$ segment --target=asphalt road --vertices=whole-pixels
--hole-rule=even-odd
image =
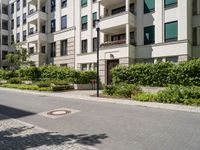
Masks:
[[[174,111],[135,106],[87,101],[75,99],[59,98],[26,94],[14,92],[0,91],[0,114],[43,128],[75,139],[86,145],[90,145],[102,150],[200,150],[200,114],[196,113],[190,113],[186,112]],[[78,110],[79,112],[59,118],[49,118],[40,114],[43,112],[53,110],[59,108],[66,108]],[[6,118],[0,117],[0,122]]]

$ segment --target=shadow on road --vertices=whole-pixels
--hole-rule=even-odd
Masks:
[[[80,144],[87,146],[94,146],[97,144],[101,144],[102,142],[101,140],[108,138],[109,137],[105,134],[93,135],[82,134],[78,135],[59,135],[56,133],[51,132],[33,133],[29,133],[33,131],[30,130],[34,130],[34,127],[20,127],[18,128],[12,128],[1,131],[0,132],[0,144],[2,149],[16,150],[17,149],[24,150],[28,148],[36,148],[41,146],[45,146],[49,147],[53,146],[55,149],[57,146],[66,145],[66,143],[69,147],[69,145]]]
[[[2,105],[0,105],[0,114],[1,114],[10,118],[15,118],[15,119],[24,117],[28,116],[33,115],[36,113],[26,111],[11,107]],[[1,117],[0,115],[0,120],[9,119],[5,117]]]

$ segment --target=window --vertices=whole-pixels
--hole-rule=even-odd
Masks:
[[[81,64],[81,71],[87,71],[87,64]]]
[[[87,16],[84,16],[81,18],[82,30],[87,30],[87,26],[88,22],[87,24],[88,20]]]
[[[14,3],[12,3],[11,6],[11,14],[15,13],[14,12]]]
[[[23,41],[26,41],[26,30],[24,30],[23,33]]]
[[[173,22],[165,23],[165,42],[176,41],[177,41],[178,37],[177,39],[178,35],[178,24],[176,20],[175,22]]]
[[[2,8],[2,13],[8,15],[8,5],[4,5],[3,3]]]
[[[26,13],[24,13],[23,16],[23,24],[26,24]]]
[[[63,8],[67,7],[67,0],[61,0],[61,8]]]
[[[149,13],[155,11],[155,0],[144,0],[144,13]]]
[[[87,5],[87,0],[81,0],[81,7],[86,7]]]
[[[144,30],[144,45],[153,44],[155,43],[155,26],[147,26],[149,27],[145,27]]]
[[[96,12],[94,13],[93,14],[93,27],[97,26],[96,25],[97,17],[97,12]]]
[[[118,8],[112,10],[111,14],[113,15],[118,14],[124,12],[125,12],[125,6]]]
[[[68,53],[67,49],[68,51],[68,41],[67,40],[63,40],[62,42],[61,40],[61,49],[60,53],[61,51],[61,56],[66,56]]]
[[[14,35],[11,35],[11,44],[14,44]]]
[[[20,33],[17,33],[16,38],[16,42],[20,42]]]
[[[126,40],[126,34],[117,34],[119,35],[115,35],[111,36],[111,41],[117,41]]]
[[[192,11],[193,15],[197,15],[198,14],[198,10],[197,5],[198,7],[197,2],[197,0],[193,0],[192,3]]]
[[[11,29],[14,29],[14,19],[12,19],[11,22]]]
[[[193,46],[197,46],[198,44],[198,39],[197,41],[198,37],[197,32],[197,27],[193,28],[193,29],[192,33],[193,31],[192,36],[193,34],[192,38],[193,36],[192,42],[193,40]]]
[[[177,6],[177,0],[164,0],[165,6],[165,8],[173,7]]]
[[[97,51],[97,38],[93,38],[93,52]]]
[[[2,35],[2,45],[8,45],[8,36],[6,35]]]
[[[20,0],[17,0],[17,11],[21,10],[20,9]]]
[[[56,3],[55,0],[51,0],[51,12],[54,12],[56,7]]]
[[[81,45],[82,43],[81,48],[81,53],[87,53],[87,40],[82,40],[82,41]]]
[[[56,26],[56,20],[54,19],[55,20],[51,20],[51,33],[55,32]]]
[[[62,16],[61,19],[61,29],[66,29],[67,27],[67,16],[65,15],[66,16]]]
[[[17,27],[21,26],[20,25],[20,16],[18,16],[17,19]]]
[[[23,7],[26,7],[27,3],[26,1],[28,0],[23,0]]]
[[[52,43],[51,44],[51,57],[56,57],[56,42]]]
[[[29,54],[34,54],[34,47],[30,47],[29,50]]]
[[[93,0],[93,3],[96,3],[97,1],[98,0]]]
[[[7,30],[8,30],[8,21],[6,20],[2,20],[2,29]]]

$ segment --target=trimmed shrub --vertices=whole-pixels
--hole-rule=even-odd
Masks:
[[[107,86],[104,90],[104,94],[111,95],[109,96],[114,96],[124,98],[131,98],[132,95],[137,95],[137,94],[142,92],[142,90],[139,86],[131,84],[121,84],[119,85],[113,85]]]
[[[166,63],[150,64],[140,64],[132,65],[128,67],[122,66],[118,66],[112,70],[113,79],[113,83],[116,84],[125,83],[141,85],[146,86],[161,86],[159,87],[170,85],[168,84],[188,85],[193,86],[191,85],[200,86],[200,59],[196,59],[188,62],[184,62],[179,64]]]
[[[72,81],[76,84],[87,84],[91,83],[91,81],[96,79],[96,72],[94,71],[76,71],[74,78],[73,77],[74,81]]]
[[[22,82],[20,78],[12,78],[8,80],[8,83],[13,84],[21,84]]]

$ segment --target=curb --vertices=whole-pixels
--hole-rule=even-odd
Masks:
[[[75,99],[90,101],[102,103],[120,104],[134,106],[139,106],[152,108],[156,108],[170,110],[177,111],[181,111],[193,113],[200,113],[200,107],[191,106],[181,105],[171,104],[167,104],[152,102],[143,102],[130,100],[124,99],[120,99],[102,98],[93,97],[82,95],[78,95],[63,93],[56,93],[44,92],[34,91],[24,90],[5,88],[0,88],[1,91],[7,91],[21,93],[27,94],[31,94],[43,96],[57,97],[64,98],[71,98],[77,100]]]

